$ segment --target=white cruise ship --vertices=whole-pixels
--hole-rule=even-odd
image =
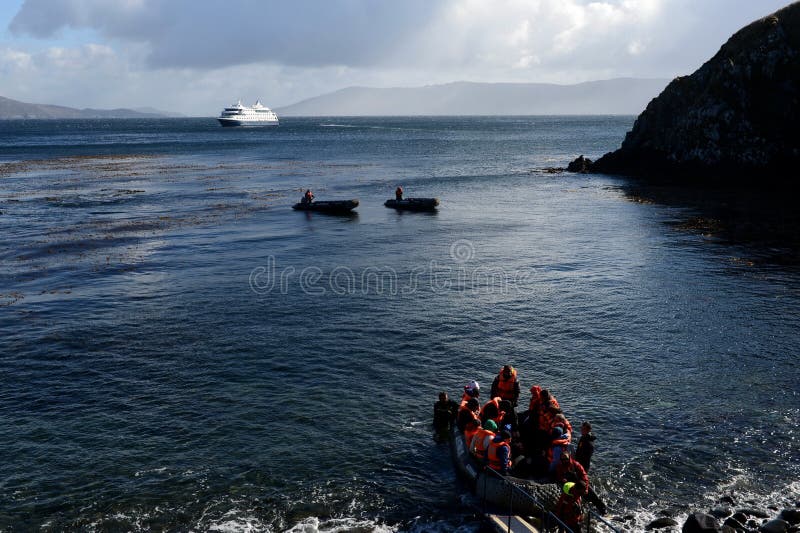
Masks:
[[[243,106],[240,99],[236,104],[225,108],[217,119],[222,126],[277,126],[279,122],[277,115],[267,107],[263,106],[259,100],[251,107]]]

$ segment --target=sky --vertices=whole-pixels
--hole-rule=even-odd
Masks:
[[[624,77],[671,79],[697,70],[738,29],[789,4],[785,0],[285,0],[0,0],[0,96],[28,102],[55,104],[81,108],[151,107],[197,116],[212,116],[240,98],[247,104],[259,99],[273,109],[346,87],[414,87],[458,81],[570,83]]]

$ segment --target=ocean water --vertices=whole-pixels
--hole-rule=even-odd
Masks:
[[[535,117],[423,118],[288,118],[274,129],[222,129],[210,119],[0,122],[0,530],[378,531],[478,531],[477,502],[456,475],[447,445],[433,441],[429,421],[438,390],[457,397],[466,381],[477,379],[486,389],[503,363],[518,367],[524,391],[536,383],[554,392],[574,426],[591,419],[598,439],[590,476],[623,530],[638,531],[663,509],[680,516],[709,508],[728,493],[742,506],[791,505],[800,494],[800,397],[800,270],[758,259],[773,252],[684,228],[681,222],[698,214],[688,208],[632,201],[619,178],[546,172],[582,153],[593,158],[618,146],[634,117]],[[290,210],[307,187],[321,199],[360,198],[357,214],[344,218]],[[382,207],[399,183],[409,196],[441,198],[437,213],[401,213]]]

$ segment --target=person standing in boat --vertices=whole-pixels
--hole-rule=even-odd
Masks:
[[[309,205],[313,202],[314,198],[314,196],[311,190],[307,189],[301,200],[301,203],[305,205]]]
[[[520,393],[520,388],[517,376],[517,371],[510,365],[504,365],[494,380],[491,387],[491,397],[493,398],[498,396],[504,400],[510,401],[513,407],[517,406]]]
[[[402,186],[398,186],[396,189],[395,193],[396,197],[396,201],[401,201],[403,198],[403,191]]]

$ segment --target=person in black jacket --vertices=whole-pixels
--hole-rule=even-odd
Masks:
[[[434,403],[433,414],[433,425],[435,430],[439,433],[444,433],[449,431],[456,419],[459,409],[459,405],[456,401],[449,399],[447,392],[440,392],[438,401]]]
[[[592,455],[594,451],[594,446],[593,442],[596,438],[592,432],[592,426],[588,421],[584,421],[581,426],[581,436],[579,440],[575,454],[575,458],[582,466],[588,472]]]

